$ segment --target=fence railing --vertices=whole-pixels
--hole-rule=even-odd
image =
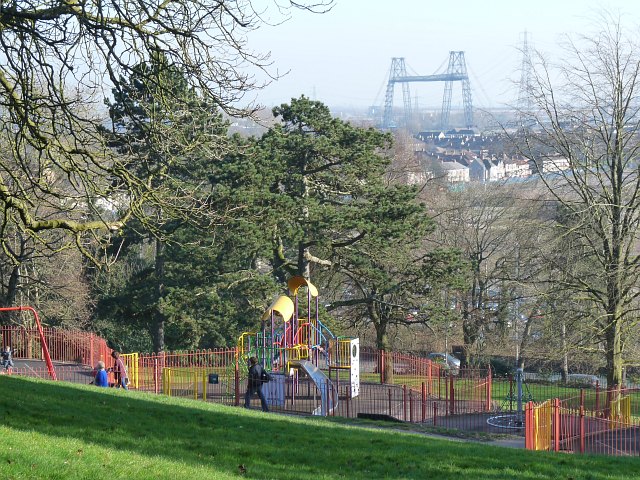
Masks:
[[[517,412],[516,387],[513,378],[493,378],[489,369],[462,369],[454,371],[421,356],[363,348],[360,352],[360,395],[352,396],[348,370],[331,368],[329,363],[318,365],[333,387],[319,385],[303,374],[288,375],[290,372],[276,371],[275,380],[265,388],[272,410],[306,414],[321,411],[330,415],[347,417],[370,416],[464,430],[519,433],[527,426],[526,442],[539,449],[571,449],[609,453],[614,450],[626,451],[630,438],[621,436],[620,432],[635,427],[638,393],[630,390],[624,395],[614,394],[595,387],[577,396],[575,388],[545,382],[524,384],[522,401],[529,402],[527,412]],[[122,355],[128,367],[131,388],[153,393],[184,397],[230,405],[239,405],[242,401],[248,371],[236,347],[220,349]],[[108,362],[111,351],[104,339],[87,332],[45,328],[44,333],[53,360],[74,365],[59,367],[60,379],[88,383],[92,380],[91,371],[99,359]],[[0,327],[0,335],[3,345],[11,345],[17,358],[43,359],[36,329],[17,327]],[[24,369],[16,368],[14,374],[46,377],[46,370],[30,367]],[[564,398],[558,406],[539,408],[535,402],[560,397]],[[598,450],[603,433],[616,434],[617,441],[611,438],[605,442],[609,447]],[[515,419],[508,428],[501,423],[505,419]],[[552,412],[551,421],[547,421],[548,412]],[[528,429],[535,424],[534,434]]]
[[[91,366],[95,366],[99,360],[106,361],[110,357],[112,350],[104,339],[92,333],[74,330],[67,330],[45,327],[42,330],[52,360],[58,362],[64,362]],[[15,358],[45,360],[43,348],[37,328],[28,328],[16,326],[0,326],[0,336],[3,347],[7,346],[11,347]]]
[[[564,399],[556,398],[541,403],[529,402],[526,406],[526,422],[525,445],[527,449],[627,456],[640,456],[640,389],[613,388],[605,391],[596,390],[592,391],[583,390],[579,396]]]

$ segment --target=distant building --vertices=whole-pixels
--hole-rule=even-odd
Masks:
[[[505,177],[507,178],[526,177],[531,176],[532,172],[528,159],[515,157],[513,158],[505,158],[504,161]]]
[[[453,183],[470,182],[469,172],[469,168],[455,161],[451,162],[447,161],[446,162],[442,162],[440,166],[445,173],[448,182]]]
[[[570,164],[569,160],[565,157],[559,154],[555,154],[550,156],[543,159],[543,173],[550,173],[562,171],[566,170],[570,168]]]
[[[445,136],[443,132],[439,130],[436,130],[432,131],[426,131],[420,132],[415,136],[419,139],[424,142],[436,140],[442,140],[446,137]]]
[[[527,161],[528,162],[533,173],[552,173],[566,170],[570,168],[570,162],[566,157],[557,153]]]
[[[505,178],[505,168],[503,160],[493,157],[491,158],[476,158],[469,167],[471,180],[483,182],[496,181]]]

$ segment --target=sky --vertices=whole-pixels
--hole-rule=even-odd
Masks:
[[[354,107],[383,106],[392,57],[404,57],[409,75],[428,75],[446,72],[450,51],[464,51],[474,107],[485,108],[499,107],[514,102],[517,97],[517,88],[512,81],[520,79],[521,53],[525,32],[529,46],[548,53],[552,57],[560,54],[559,42],[564,34],[584,34],[594,31],[595,18],[605,10],[622,15],[623,23],[640,36],[640,0],[456,0],[336,0],[332,10],[321,15],[295,10],[290,19],[281,25],[263,27],[252,33],[249,39],[249,47],[264,53],[271,52],[272,70],[287,74],[258,93],[257,100],[267,107],[287,102],[302,94],[321,101],[331,107]],[[439,106],[442,102],[444,82],[410,83],[412,103],[420,107]],[[462,82],[454,82],[451,106],[462,106]],[[401,86],[396,84],[393,105],[403,105]]]

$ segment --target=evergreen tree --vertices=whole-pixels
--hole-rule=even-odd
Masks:
[[[174,336],[182,339],[172,342],[173,346],[197,346],[198,342],[189,336],[198,337],[198,330],[187,325],[194,327],[193,315],[186,309],[178,309],[171,300],[184,297],[174,291],[182,285],[187,289],[191,283],[185,279],[175,280],[176,276],[167,263],[170,259],[180,257],[176,253],[185,237],[181,230],[192,229],[199,231],[201,236],[221,220],[211,200],[213,188],[208,177],[211,163],[222,157],[233,144],[227,136],[227,125],[214,107],[203,102],[194,90],[187,85],[182,72],[168,64],[165,57],[158,55],[136,67],[128,80],[120,82],[127,87],[114,92],[114,102],[109,104],[112,129],[103,131],[111,146],[127,159],[128,169],[141,173],[149,180],[149,189],[155,197],[174,200],[162,203],[163,208],[150,208],[137,214],[139,220],[128,225],[113,246],[119,253],[133,248],[137,266],[131,269],[116,295],[103,297],[104,305],[112,305],[115,298],[119,298],[117,311],[129,322],[139,327],[143,326],[151,333],[153,351],[163,351],[165,347],[165,330],[168,321]],[[201,301],[215,299],[215,295],[202,297]],[[117,313],[112,309],[109,317]],[[200,213],[196,216],[191,215],[195,211]]]
[[[262,261],[282,284],[293,274],[320,280],[332,293],[328,307],[336,312],[347,307],[356,307],[358,317],[375,323],[379,348],[389,348],[386,331],[390,324],[406,322],[407,313],[419,305],[421,322],[433,319],[444,310],[425,298],[436,298],[439,288],[460,272],[461,266],[454,251],[425,251],[424,237],[434,226],[424,206],[417,200],[417,188],[388,182],[385,175],[390,162],[383,153],[391,146],[391,136],[374,129],[357,128],[332,116],[327,106],[303,96],[273,110],[274,116],[280,122],[258,140],[255,149],[245,155],[227,159],[232,164],[223,166],[219,180],[237,204],[243,206],[249,214],[243,218],[258,220],[253,234],[266,255],[265,246],[270,244],[271,253]]]

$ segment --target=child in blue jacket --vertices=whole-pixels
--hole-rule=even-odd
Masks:
[[[105,369],[105,363],[102,361],[98,361],[96,368],[96,374],[94,384],[99,387],[109,387],[107,373]]]

